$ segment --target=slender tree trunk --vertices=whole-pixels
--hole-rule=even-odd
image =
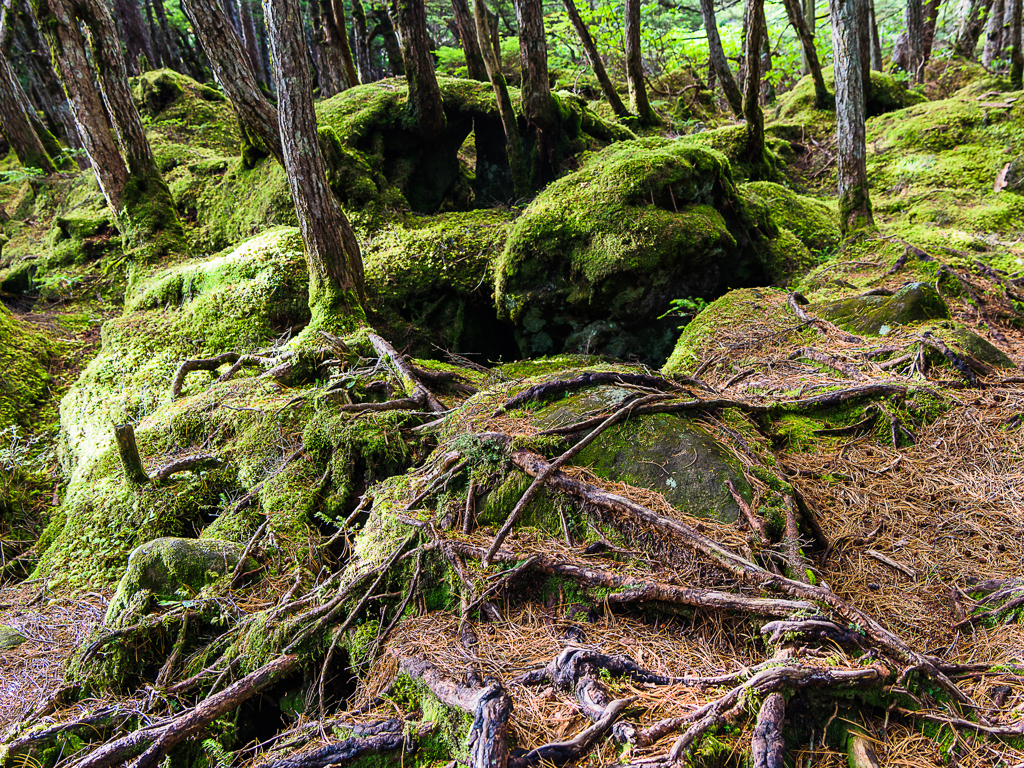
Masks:
[[[339,51],[341,71],[346,87],[354,87],[360,83],[356,69],[351,48],[349,42],[346,26],[345,12],[343,0],[331,0],[330,12],[325,14],[325,18],[330,17],[332,26],[332,34]]]
[[[802,10],[801,17],[803,20],[807,31],[813,40],[816,27],[816,4],[815,0],[802,0]],[[804,49],[802,47],[801,56],[801,71],[803,75],[811,74],[811,66]]]
[[[970,60],[974,59],[978,42],[985,28],[989,12],[992,6],[992,0],[962,0],[960,8],[960,20],[953,48],[954,55]]]
[[[403,57],[409,90],[408,105],[425,140],[432,140],[444,130],[446,123],[440,91],[436,78],[434,62],[430,52],[430,42],[426,27],[426,13],[424,0],[398,0],[394,20],[400,32],[400,38],[403,44]]]
[[[364,84],[372,82],[376,79],[372,70],[369,41],[367,34],[366,16],[361,0],[352,0],[353,10],[353,45],[355,49],[356,67],[359,78],[359,82]]]
[[[543,132],[557,130],[558,120],[551,93],[548,77],[547,52],[543,15],[542,0],[516,0],[515,4],[519,29],[519,45],[523,76],[521,89],[523,112],[528,122]]]
[[[265,0],[264,7],[277,93],[284,163],[305,247],[309,279],[309,303],[314,327],[349,327],[363,320],[363,268],[359,246],[352,228],[330,190],[317,136],[317,127],[307,53],[302,34],[302,16],[299,0]]]
[[[789,20],[801,42],[803,60],[812,78],[815,90],[815,108],[820,109],[826,109],[830,107],[833,101],[824,81],[820,64],[815,47],[813,35],[806,23],[798,0],[783,0]]]
[[[143,8],[145,12],[146,22],[153,53],[153,59],[151,59],[151,65],[156,68],[166,66],[166,53],[153,12],[152,4],[152,0],[143,0]]]
[[[858,0],[856,10],[858,17],[857,24],[861,67],[862,71],[862,88],[864,97],[865,111],[872,96],[871,69],[871,53],[870,20],[869,11],[871,0]]]
[[[875,8],[875,0],[869,0],[868,5],[871,44],[870,65],[873,71],[883,71],[883,62]]]
[[[309,6],[313,44],[311,49],[319,71],[319,98],[328,98],[345,89],[339,52],[333,36],[332,24],[327,18],[331,12],[329,0],[311,0]]]
[[[1009,76],[1012,90],[1018,90],[1024,89],[1024,52],[1022,52],[1022,7],[1024,3],[1020,0],[1007,0],[1007,3],[1012,3],[1012,10],[1009,31],[1010,44],[1012,45],[1010,59],[1011,63]]]
[[[164,6],[163,4],[164,0],[152,0],[155,14],[157,18],[166,58],[163,65],[180,72],[183,68],[181,58],[176,41],[171,33],[170,25],[167,19]]]
[[[252,0],[239,0],[240,13],[241,41],[249,63],[255,77],[259,82],[260,60],[257,37],[252,12]]]
[[[23,168],[35,168],[48,175],[56,172],[56,167],[32,125],[28,113],[31,108],[13,69],[4,55],[0,51],[0,129],[15,152]]]
[[[284,165],[284,157],[279,130],[278,113],[261,92],[238,37],[221,5],[215,0],[182,0],[182,6],[202,47],[207,51],[214,76],[235,108],[244,132],[249,134],[250,139],[257,138],[276,160]]]
[[[746,36],[745,41],[745,58],[747,65],[744,83],[743,116],[746,123],[746,148],[745,157],[753,169],[765,166],[765,141],[763,112],[760,105],[761,55],[762,42],[766,32],[766,24],[764,14],[764,0],[747,0],[745,15]]]
[[[866,171],[865,104],[862,81],[863,73],[861,62],[859,22],[863,15],[856,6],[865,0],[830,0],[836,93],[838,188],[840,199],[840,224],[845,233],[873,224]]]
[[[262,4],[256,4],[256,8],[259,14],[259,19],[257,25],[260,53],[260,67],[262,75],[257,80],[265,84],[269,91],[273,92],[274,86],[267,35],[262,13]]]
[[[128,71],[134,74],[139,72],[139,55],[144,55],[147,61],[153,62],[152,45],[137,0],[115,0],[114,5],[120,21],[120,26],[125,44],[126,63]]]
[[[1000,56],[1002,49],[1002,24],[1005,6],[1004,0],[994,0],[990,9],[986,32],[986,36],[982,56],[982,64],[986,67],[990,67],[994,61]]]
[[[736,117],[741,118],[743,114],[742,103],[742,97],[725,56],[717,26],[714,7],[714,0],[700,0],[702,15],[709,46],[709,56],[711,64],[720,83],[728,104]]]
[[[650,104],[645,86],[641,50],[640,19],[640,0],[625,0],[624,6],[625,20],[625,37],[626,75],[632,111],[637,115],[641,125],[648,126],[657,124],[659,121]]]
[[[513,184],[514,193],[517,199],[526,199],[530,193],[529,177],[516,118],[505,78],[502,72],[495,48],[490,43],[491,26],[489,22],[488,10],[483,0],[474,0],[474,14],[477,37],[496,99],[497,107],[506,137],[506,146]]]
[[[180,247],[182,230],[170,193],[157,168],[130,91],[113,20],[103,0],[81,0],[73,11],[66,0],[37,0],[36,12],[73,112],[83,145],[88,153],[99,183],[120,231],[130,245],[137,248],[145,247],[150,255],[161,255],[171,248]],[[90,33],[91,55],[87,55],[79,21],[86,25]],[[95,72],[103,94],[94,87],[90,72]],[[122,159],[118,143],[127,160]]]
[[[476,33],[475,23],[473,15],[466,0],[452,0],[452,4],[458,35],[466,58],[468,75],[471,79],[482,81],[488,81],[487,71]]]
[[[563,0],[563,4],[570,20],[579,38],[600,86],[614,113],[620,117],[628,116],[629,112],[614,87],[608,75],[592,35],[580,16],[576,7],[574,0]]]
[[[941,4],[941,0],[929,0],[924,9],[923,57],[925,65],[929,61],[933,48],[938,18]]]

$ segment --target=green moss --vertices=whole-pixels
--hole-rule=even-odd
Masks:
[[[889,74],[871,70],[871,91],[868,102],[867,111],[869,117],[883,114],[927,101],[924,96],[908,89]],[[819,123],[823,116],[827,115],[826,120],[834,126],[834,112],[814,109],[815,98],[814,87],[811,77],[807,75],[800,80],[795,87],[780,98],[776,111],[776,116],[783,121],[811,124]],[[823,68],[822,72],[826,87],[832,94],[835,90],[834,70],[832,66]]]
[[[791,231],[812,252],[818,254],[830,253],[838,247],[841,235],[835,212],[823,201],[793,192],[777,184],[769,182],[754,182],[737,186],[741,194],[755,195],[767,204],[773,222],[779,227]]]
[[[865,334],[886,335],[898,326],[929,320],[949,318],[949,307],[930,283],[915,282],[904,286],[891,296],[868,295],[851,297],[818,305],[811,305],[813,311],[852,332]]]
[[[51,388],[55,383],[50,373],[51,364],[69,346],[54,340],[43,332],[19,320],[4,306],[0,304],[0,337],[4,340],[0,350],[0,430],[14,425],[31,430],[53,420],[55,414],[52,400]]]

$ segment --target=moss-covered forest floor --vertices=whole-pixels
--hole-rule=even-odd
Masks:
[[[155,153],[189,233],[190,251],[148,264],[125,252],[90,172],[39,179],[2,160],[0,263],[0,761],[4,766],[453,765],[746,765],[775,727],[793,766],[940,765],[1024,765],[1024,185],[1024,97],[972,64],[939,61],[919,94],[875,73],[868,129],[868,163],[877,228],[842,240],[835,216],[833,115],[813,110],[809,82],[784,95],[768,122],[773,178],[751,179],[738,159],[744,128],[705,111],[703,133],[639,136],[609,120],[604,106],[561,92],[570,123],[549,183],[530,201],[495,203],[503,176],[486,141],[496,125],[489,87],[442,78],[451,145],[416,155],[401,146],[404,82],[395,80],[355,88],[317,106],[332,182],[361,239],[371,327],[343,338],[308,331],[306,266],[283,171],[267,158],[245,167],[235,117],[219,92],[162,69],[132,84]],[[115,443],[115,427],[135,440],[142,470]]]

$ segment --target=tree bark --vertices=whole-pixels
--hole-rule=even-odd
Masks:
[[[367,35],[366,15],[361,0],[353,0],[353,44],[355,51],[355,62],[360,83],[366,84],[375,80],[372,70],[369,41]]]
[[[624,26],[625,36],[626,76],[632,110],[637,116],[642,126],[657,125],[658,119],[650,104],[645,86],[641,51],[640,20],[640,0],[625,0],[624,6],[625,22]]]
[[[869,0],[868,5],[870,28],[871,47],[870,62],[871,69],[875,71],[883,71],[883,62],[874,0]]]
[[[522,110],[528,122],[536,127],[542,132],[554,131],[558,125],[557,111],[554,107],[548,76],[547,51],[544,25],[542,0],[516,0],[515,4],[519,29],[519,43],[522,68]]]
[[[285,168],[305,247],[309,279],[309,304],[314,328],[347,327],[364,319],[363,267],[358,243],[350,224],[337,203],[329,187],[317,136],[317,128],[306,48],[303,41],[300,0],[264,0],[264,11],[272,57],[274,77],[278,96],[279,124]]]
[[[925,64],[929,61],[933,48],[938,18],[941,4],[941,0],[929,0],[924,9],[923,57],[923,60]]]
[[[960,20],[953,48],[954,55],[970,60],[974,59],[978,42],[985,27],[989,12],[992,6],[992,0],[963,0],[960,7]]]
[[[802,11],[801,16],[803,19],[807,30],[813,38],[816,27],[816,4],[815,0],[801,0],[802,4]],[[810,65],[805,53],[801,51],[801,71],[803,75],[811,74]]]
[[[746,38],[745,43],[745,56],[747,67],[744,83],[743,116],[746,123],[746,158],[753,168],[765,166],[765,141],[763,112],[760,105],[761,48],[766,29],[764,10],[764,0],[747,0],[745,15]]]
[[[120,25],[125,44],[125,52],[127,69],[131,74],[136,74],[140,71],[139,60],[140,55],[144,55],[147,61],[152,62],[153,58],[152,44],[138,4],[137,0],[115,0],[114,6],[120,21]]]
[[[398,0],[394,21],[398,28],[403,48],[403,57],[409,90],[408,105],[425,141],[429,141],[438,136],[444,130],[446,123],[440,91],[437,83],[433,58],[430,52],[430,43],[426,25],[426,12],[424,0]]]
[[[251,70],[259,81],[260,61],[257,38],[252,11],[252,0],[239,0],[241,37],[242,45],[247,57]]]
[[[31,107],[13,69],[4,54],[0,50],[0,130],[15,152],[23,168],[35,168],[48,175],[57,171],[54,163],[32,125],[28,113]]]
[[[1024,0],[1006,0],[1007,3],[1012,3],[1012,10],[1010,14],[1009,38],[1012,46],[1010,56],[1010,81],[1012,90],[1021,90],[1024,85],[1024,52],[1022,52],[1022,6],[1024,6]]]
[[[1000,56],[1002,49],[1002,24],[1005,8],[1005,0],[993,0],[986,29],[986,36],[982,56],[982,64],[986,67],[990,67],[995,59]]]
[[[182,0],[182,7],[190,21],[197,38],[209,57],[214,76],[221,85],[236,111],[244,132],[250,133],[250,139],[257,138],[277,161],[284,164],[277,112],[260,91],[255,77],[236,34],[224,10],[216,0]]]
[[[319,72],[319,98],[328,98],[344,90],[346,86],[343,73],[340,52],[336,43],[331,15],[330,0],[312,0],[309,4],[312,38],[314,45],[312,50]]]
[[[865,0],[830,0],[836,91],[838,189],[840,198],[840,223],[844,234],[873,224],[866,171],[865,108],[858,24],[861,17],[857,7]]]
[[[709,47],[709,56],[712,68],[721,84],[726,99],[735,116],[740,119],[743,115],[743,100],[724,53],[716,22],[714,6],[714,0],[700,0],[701,10]]]
[[[785,701],[781,693],[776,692],[770,694],[764,701],[760,709],[751,742],[751,755],[753,768],[784,768],[785,742],[781,729],[785,714]]]
[[[806,23],[799,4],[799,0],[783,0],[789,20],[801,42],[803,61],[808,72],[812,77],[815,90],[815,108],[820,109],[828,109],[832,103],[832,98],[825,85],[820,64],[815,47],[813,34]]]
[[[341,72],[346,88],[353,87],[360,83],[353,58],[346,27],[345,12],[343,0],[331,0],[329,13],[325,9],[325,19],[330,18],[332,35],[339,52]]]
[[[497,107],[506,137],[506,148],[513,184],[514,193],[517,199],[524,199],[529,196],[530,191],[529,178],[516,118],[505,78],[502,72],[495,48],[490,43],[490,28],[488,10],[483,0],[474,0],[474,14],[477,37],[496,99]]]
[[[171,33],[170,25],[166,16],[163,0],[152,0],[153,9],[157,19],[164,55],[164,66],[180,71],[183,67],[181,58],[176,41]]]
[[[466,58],[468,75],[470,79],[487,82],[489,78],[477,36],[474,17],[469,7],[467,0],[451,0],[459,39]]]
[[[580,16],[575,4],[574,0],[563,0],[563,4],[570,20],[579,38],[600,86],[614,113],[620,117],[628,116],[629,112],[612,83],[608,75],[592,35]]]

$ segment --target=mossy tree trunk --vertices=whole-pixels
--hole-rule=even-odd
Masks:
[[[366,15],[361,0],[352,0],[353,24],[353,43],[355,51],[355,62],[358,74],[359,82],[365,84],[371,82],[375,79],[372,70],[369,42],[367,35]]]
[[[743,114],[743,99],[725,55],[717,27],[714,6],[714,0],[700,0],[702,16],[709,47],[709,56],[711,67],[719,81],[728,104],[736,117],[741,118]]]
[[[325,20],[329,18],[332,36],[339,54],[342,74],[344,78],[346,88],[353,87],[360,84],[348,38],[344,4],[343,0],[331,0],[328,13],[325,8]]]
[[[801,16],[804,20],[805,26],[812,38],[815,32],[816,26],[816,5],[815,0],[799,0],[802,6],[801,11]],[[805,75],[811,73],[809,62],[802,48],[801,57],[801,72]]]
[[[1000,56],[1002,49],[1003,15],[1004,17],[1005,4],[1004,0],[994,0],[990,9],[986,30],[985,42],[982,54],[982,64],[987,67],[991,66],[993,61]]]
[[[397,7],[393,19],[398,28],[403,47],[403,57],[409,90],[408,104],[423,140],[428,141],[441,134],[446,125],[446,121],[439,87],[436,79],[435,66],[430,50],[430,42],[426,26],[426,13],[424,0],[397,0]]]
[[[181,246],[182,227],[169,191],[159,172],[128,86],[127,76],[113,19],[103,0],[82,0],[74,8],[65,0],[35,0],[34,7],[76,121],[80,138],[90,158],[99,183],[120,231],[130,245],[150,256],[158,256]],[[88,56],[79,21],[89,30],[91,47]],[[82,74],[95,71],[102,93],[94,87],[93,79]]]
[[[13,69],[1,50],[0,52],[0,131],[14,150],[23,168],[35,168],[46,174],[52,174],[57,170],[54,163],[29,119],[28,113],[31,107]]]
[[[747,0],[744,23],[746,31],[745,54],[747,65],[744,82],[743,107],[743,117],[746,123],[746,158],[752,169],[764,168],[767,164],[765,146],[764,119],[760,104],[761,52],[762,43],[766,33],[766,23],[764,13],[764,0]]]
[[[474,0],[474,15],[477,37],[492,87],[495,93],[497,108],[506,137],[506,147],[513,184],[514,193],[517,199],[526,199],[530,193],[529,176],[515,113],[509,94],[507,84],[501,69],[496,50],[490,43],[490,28],[488,10],[483,0]]]
[[[628,116],[629,112],[612,83],[603,62],[592,35],[580,16],[574,0],[562,0],[567,14],[579,38],[604,95],[616,115],[620,117]]]
[[[391,16],[387,9],[373,9],[369,16],[375,21],[375,25],[367,36],[368,45],[372,45],[372,41],[377,37],[381,38],[382,44],[393,74],[401,77],[405,77],[405,71],[402,48]]]
[[[467,64],[467,71],[469,78],[484,82],[489,81],[486,67],[477,37],[474,17],[467,0],[452,0],[453,11],[460,43],[463,49]]]
[[[125,53],[127,70],[135,75],[139,70],[138,64],[140,55],[144,55],[147,61],[153,62],[152,42],[150,38],[138,4],[135,0],[115,0],[114,7],[120,21],[120,26],[125,45]]]
[[[820,64],[815,47],[813,34],[806,22],[798,0],[783,0],[789,20],[801,42],[803,59],[805,66],[813,81],[815,90],[815,108],[820,109],[828,109],[832,104],[832,98],[825,85]]]
[[[543,132],[550,132],[557,129],[559,122],[556,107],[552,98],[548,76],[547,49],[544,24],[542,0],[516,0],[515,5],[519,30],[519,43],[522,68],[522,110],[529,123]]]
[[[857,7],[866,0],[830,0],[830,10],[833,28],[832,40],[835,66],[837,135],[838,188],[840,199],[840,224],[845,234],[860,228],[873,225],[866,170],[865,103],[862,76],[859,23],[863,15]]]
[[[1010,73],[1011,89],[1020,90],[1024,85],[1024,52],[1022,52],[1022,7],[1024,7],[1024,0],[1007,0],[1008,3],[1012,3],[1012,9],[1010,17],[1009,37],[1012,45],[1010,57]]]
[[[970,60],[974,59],[978,42],[985,27],[989,12],[992,6],[992,0],[963,0],[960,7],[960,17],[953,47],[954,55]]]
[[[221,85],[237,113],[244,133],[248,134],[249,142],[256,138],[274,158],[283,164],[284,158],[279,131],[277,111],[267,100],[260,89],[255,76],[243,51],[241,42],[218,0],[182,0],[182,6],[200,43],[208,55],[215,78]],[[247,154],[243,152],[247,165],[251,165]]]
[[[299,0],[264,0],[264,10],[272,56],[275,84],[278,95],[279,125],[286,172],[304,243],[309,274],[309,302],[313,328],[351,328],[353,323],[363,321],[363,268],[359,246],[351,226],[329,188],[318,138],[307,49],[302,34],[302,15]]]
[[[644,81],[641,47],[641,39],[640,0],[625,0],[624,8],[625,22],[624,26],[625,34],[626,74],[632,109],[643,126],[656,125],[660,121],[650,105]]]

